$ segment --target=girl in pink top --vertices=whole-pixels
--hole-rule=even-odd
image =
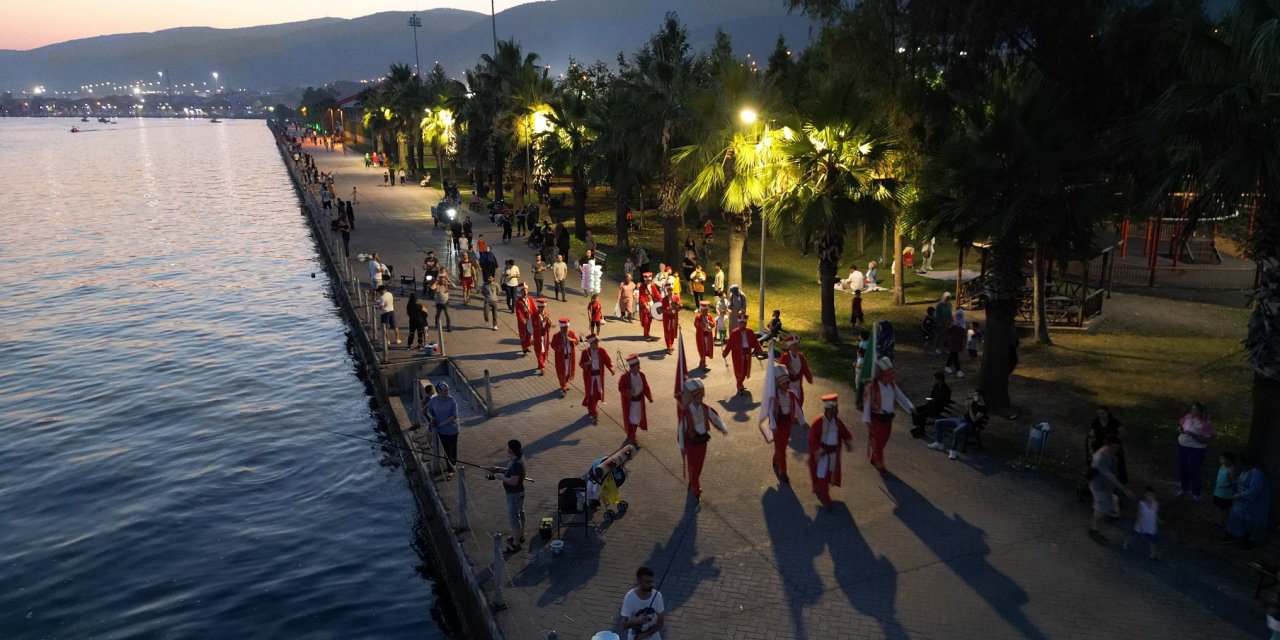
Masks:
[[[1202,468],[1209,442],[1212,437],[1212,427],[1203,404],[1198,401],[1192,403],[1188,414],[1184,415],[1179,422],[1178,451],[1178,461],[1180,477],[1180,489],[1174,496],[1179,498],[1189,491],[1193,500],[1198,501],[1201,495],[1201,484]]]

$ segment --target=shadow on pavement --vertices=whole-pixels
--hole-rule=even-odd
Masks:
[[[664,601],[667,610],[677,609],[696,591],[699,584],[704,581],[716,581],[722,572],[715,564],[715,556],[709,556],[695,564],[698,514],[696,501],[691,496],[687,496],[682,518],[672,531],[671,535],[665,544],[656,544],[645,564],[657,572]]]

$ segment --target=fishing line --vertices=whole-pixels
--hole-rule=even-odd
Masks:
[[[416,448],[403,446],[387,441],[386,442],[360,436],[320,428],[317,430],[335,435],[359,440],[383,446],[389,446],[398,449],[433,457],[437,454],[428,451],[424,451]],[[454,464],[467,466],[471,466],[488,471],[495,471],[501,468],[499,467],[492,465],[484,465],[462,460],[455,459]],[[524,481],[533,482],[537,482],[526,476]]]

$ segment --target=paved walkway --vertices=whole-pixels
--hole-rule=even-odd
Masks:
[[[845,456],[845,487],[834,489],[835,509],[824,511],[809,488],[801,433],[793,439],[791,486],[779,485],[770,469],[770,451],[755,427],[761,377],[757,368],[746,395],[734,395],[732,376],[718,360],[705,377],[708,401],[724,416],[731,434],[711,440],[704,479],[705,505],[697,512],[686,498],[674,435],[673,356],[640,338],[639,326],[609,321],[602,330],[607,351],[639,352],[657,400],[622,494],[632,507],[626,516],[585,537],[580,529],[565,533],[567,551],[559,557],[543,551],[535,533],[539,519],[554,512],[557,479],[584,474],[592,460],[613,450],[624,439],[613,385],[599,426],[585,419],[580,383],[562,400],[553,374],[537,377],[532,356],[521,357],[512,317],[502,311],[498,333],[482,327],[480,308],[453,306],[454,331],[446,335],[448,352],[473,381],[491,371],[497,416],[464,424],[459,458],[500,464],[508,437],[520,438],[526,446],[530,484],[526,507],[533,547],[511,558],[507,565],[509,609],[497,615],[508,638],[538,638],[553,629],[563,638],[585,638],[610,627],[639,564],[655,568],[669,612],[665,638],[1239,638],[1261,636],[1261,606],[1251,598],[1251,575],[1194,551],[1170,547],[1162,563],[1150,562],[1143,551],[1098,546],[1085,535],[1088,512],[1066,491],[978,452],[954,462],[910,439],[901,420],[887,451],[890,474],[880,476],[868,463],[847,385],[822,379],[807,391],[807,415],[817,415],[819,394],[840,391],[847,422],[855,432],[856,452]],[[400,273],[420,264],[426,249],[448,257],[446,234],[429,221],[428,209],[440,193],[415,186],[382,187],[380,170],[364,169],[358,158],[307,147],[323,170],[337,173],[337,193],[345,199],[354,184],[360,192],[352,254],[376,251]],[[461,538],[479,568],[491,561],[489,533],[506,528],[502,488],[469,475],[472,531]],[[552,318],[567,314],[584,334],[586,300],[574,287],[567,303],[550,302]],[[514,258],[525,271],[533,253],[518,239],[511,245],[495,244],[499,260]],[[496,240],[501,236],[485,215],[475,215],[476,232]],[[923,396],[928,381],[906,379],[912,397]],[[447,485],[442,492],[451,506],[456,490]],[[689,336],[690,312],[682,315]]]

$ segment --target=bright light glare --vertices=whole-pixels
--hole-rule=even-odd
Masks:
[[[758,121],[758,115],[755,110],[748,107],[741,110],[739,114],[739,117],[742,122],[747,125],[752,125]]]

